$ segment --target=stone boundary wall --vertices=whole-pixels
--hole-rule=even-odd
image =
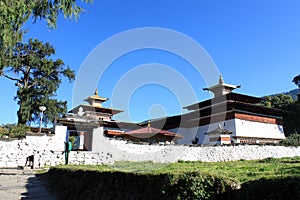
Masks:
[[[102,137],[102,146],[97,152],[81,151],[70,151],[69,164],[89,164],[93,165],[100,164],[111,164],[115,161],[142,161],[165,162],[176,162],[179,160],[190,161],[219,162],[237,160],[250,160],[261,159],[271,157],[275,158],[300,156],[300,147],[268,146],[270,145],[243,145],[221,146],[192,146],[170,145],[146,145],[127,143],[127,141],[110,139]],[[18,140],[0,140],[0,168],[24,166],[26,161],[26,156],[34,155],[34,167],[37,168],[47,166],[54,166],[60,164],[64,164],[65,156],[63,153],[64,144],[61,137],[43,135],[45,136],[28,136],[24,139]]]

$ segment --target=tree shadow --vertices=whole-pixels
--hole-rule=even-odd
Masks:
[[[43,178],[43,176],[37,174],[33,177],[28,178],[26,185],[27,192],[21,194],[25,197],[20,198],[22,199],[20,200],[33,200],[31,199],[38,200],[58,200],[53,190],[49,189],[51,188],[47,186],[46,182]]]
[[[246,200],[253,200],[251,199],[259,200],[287,200],[298,200],[300,196],[300,177],[295,177],[289,176],[291,177],[285,177],[274,179],[263,179],[252,181],[247,182],[241,185],[241,189],[234,191],[229,191],[219,195],[217,199],[226,200],[224,199],[237,200],[241,199]]]

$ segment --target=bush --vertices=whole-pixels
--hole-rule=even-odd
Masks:
[[[2,135],[6,135],[11,138],[24,138],[26,134],[26,133],[30,131],[30,127],[26,125],[22,124],[17,124],[19,125],[13,124],[7,124],[0,127],[0,134]]]
[[[232,191],[221,194],[218,198],[220,200],[241,200],[239,199],[248,200],[270,200],[274,199],[279,200],[298,200],[300,195],[300,177],[285,177],[278,179],[261,179],[247,182],[243,184],[240,190]]]
[[[45,175],[46,180],[52,185],[61,199],[72,200],[76,200],[80,199],[89,200],[105,199],[124,200],[136,199],[153,200],[159,199],[163,200],[176,199],[194,200],[201,199],[216,199],[217,195],[226,191],[230,190],[237,184],[229,180],[198,172],[178,173],[159,173],[157,174],[117,172],[108,172],[86,171],[78,170],[74,171],[65,169],[51,168]]]
[[[300,146],[300,134],[296,133],[293,134],[289,136],[284,140],[280,143],[286,146]]]
[[[9,133],[9,132],[7,128],[1,127],[0,128],[0,137],[4,136],[2,135],[7,135],[8,137]]]
[[[230,191],[234,189],[235,183],[228,179],[224,179],[220,177],[216,177],[212,175],[207,174],[203,174],[199,172],[189,172],[187,173],[173,174],[169,183],[169,187],[167,187],[166,193],[163,199],[182,199],[186,200],[203,199],[214,199],[220,194],[226,191]]]

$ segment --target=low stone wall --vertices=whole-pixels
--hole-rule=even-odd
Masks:
[[[245,145],[223,146],[192,146],[170,145],[145,145],[128,143],[122,140],[107,139],[103,136],[100,143],[101,145],[96,152],[82,151],[71,151],[69,157],[69,164],[111,164],[117,161],[145,161],[162,162],[166,163],[171,162],[176,162],[179,160],[190,161],[219,162],[244,159],[249,160],[261,159],[271,157],[275,158],[300,156],[300,147],[269,146],[267,145]],[[0,140],[0,167],[11,167],[24,166],[26,161],[26,156],[34,155],[34,167],[37,168],[47,166],[54,166],[60,164],[64,164],[65,156],[63,152],[64,144],[63,137],[55,136],[45,136],[28,136],[24,139],[18,140]]]
[[[63,151],[64,143],[60,144],[56,136],[36,135],[29,135],[24,139],[13,139],[15,140],[7,139],[0,139],[0,167],[11,167],[24,166],[26,162],[26,158],[31,155],[34,155],[34,166],[35,168],[44,166],[49,165],[53,166],[62,163],[64,157],[60,155]]]

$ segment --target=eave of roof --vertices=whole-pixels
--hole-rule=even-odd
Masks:
[[[216,88],[223,87],[231,89],[236,89],[242,87],[240,86],[230,84],[222,83],[220,84],[218,84],[208,88],[203,88],[203,90],[214,90]]]
[[[90,105],[80,104],[82,105],[79,105],[74,108],[67,113],[72,113],[76,112],[81,106],[83,108],[83,112],[87,111],[102,112],[102,113],[117,114],[123,112],[122,110],[119,110],[112,108],[97,107]]]
[[[107,98],[101,97],[97,95],[94,95],[90,96],[87,98],[83,100],[89,102],[89,101],[94,99],[97,100],[103,101],[103,102],[108,100],[110,98]]]
[[[184,109],[193,110],[197,110],[205,107],[210,106],[214,104],[229,100],[242,102],[247,103],[256,104],[260,103],[263,99],[264,98],[255,97],[247,95],[235,93],[232,92],[222,96],[210,99],[200,102],[190,105],[183,107]]]

